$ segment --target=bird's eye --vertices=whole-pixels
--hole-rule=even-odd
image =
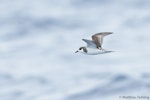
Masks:
[[[82,48],[79,48],[80,51]]]

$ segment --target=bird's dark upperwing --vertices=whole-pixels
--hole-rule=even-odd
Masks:
[[[111,32],[100,32],[102,33],[97,33],[92,36],[92,40],[94,41],[97,46],[98,47],[102,48],[103,38],[103,37],[108,35],[113,33]]]

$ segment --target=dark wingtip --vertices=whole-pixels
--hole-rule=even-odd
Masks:
[[[114,51],[108,51],[111,52],[116,52]]]
[[[108,32],[106,33],[112,34],[115,32]]]

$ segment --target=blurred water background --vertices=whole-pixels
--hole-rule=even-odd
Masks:
[[[125,96],[150,96],[150,21],[150,0],[31,0],[0,0],[0,100],[124,100],[134,100],[130,98],[119,98]],[[80,46],[84,46],[86,44],[80,39],[85,38],[90,39],[92,34],[99,32],[106,32],[114,32],[114,34],[110,35],[104,39],[104,43],[103,47],[108,50],[117,51],[112,53],[102,55],[90,56],[74,53]],[[148,100],[148,98],[143,98],[140,100]]]

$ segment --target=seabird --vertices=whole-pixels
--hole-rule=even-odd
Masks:
[[[75,53],[80,52],[86,54],[94,55],[99,54],[101,54],[113,52],[114,51],[109,51],[105,50],[102,48],[103,38],[104,37],[113,33],[114,32],[99,32],[101,33],[97,33],[93,35],[92,36],[92,40],[82,39],[83,41],[87,43],[87,46],[80,47]]]

